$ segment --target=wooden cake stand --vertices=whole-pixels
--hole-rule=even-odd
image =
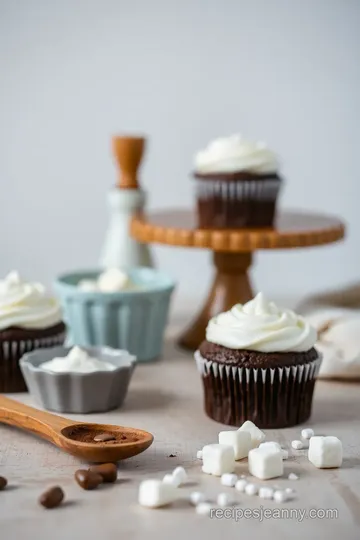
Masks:
[[[175,210],[147,215],[139,215],[132,219],[131,233],[137,240],[147,243],[155,242],[168,245],[212,249],[213,259],[216,271],[214,280],[206,302],[199,314],[180,338],[178,343],[184,348],[195,350],[204,338],[208,320],[213,316],[228,309],[237,303],[243,303],[254,297],[248,275],[253,252],[260,249],[276,249],[301,248],[331,243],[344,238],[345,228],[342,222],[334,217],[318,214],[294,212],[283,212],[279,214],[274,228],[260,229],[233,229],[221,230],[196,228],[196,212]]]

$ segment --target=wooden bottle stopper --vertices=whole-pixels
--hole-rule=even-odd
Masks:
[[[139,167],[142,159],[145,147],[145,137],[115,136],[112,139],[112,147],[114,156],[119,169],[119,175],[117,183],[117,187],[121,189],[138,189],[139,185],[137,176]]]

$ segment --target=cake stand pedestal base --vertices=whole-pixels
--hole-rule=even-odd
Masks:
[[[213,259],[216,271],[214,279],[207,299],[201,311],[193,321],[185,332],[179,338],[178,343],[181,347],[191,350],[196,350],[199,345],[204,338],[206,329],[209,319],[217,314],[229,310],[235,303],[244,303],[250,300],[253,296],[248,274],[248,270],[252,261],[252,253],[239,253],[213,252]]]

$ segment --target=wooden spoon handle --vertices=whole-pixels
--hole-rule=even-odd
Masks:
[[[57,435],[63,428],[71,425],[77,423],[63,417],[33,408],[11,399],[4,396],[0,396],[0,422],[21,428],[31,432],[56,444],[57,440]]]

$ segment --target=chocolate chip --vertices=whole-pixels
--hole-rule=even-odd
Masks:
[[[7,485],[7,479],[4,477],[0,476],[0,491],[4,489]]]
[[[167,457],[173,458],[171,457],[176,457],[176,455],[175,454],[171,454]]]
[[[90,467],[89,471],[99,474],[102,478],[104,482],[111,483],[116,481],[118,472],[116,465],[113,463],[105,463],[107,464],[94,465]]]
[[[116,438],[113,434],[109,433],[100,433],[94,437],[94,441],[97,442],[104,442],[116,440]]]
[[[49,489],[42,494],[39,499],[39,503],[43,506],[48,509],[54,508],[60,505],[64,498],[64,493],[61,487],[56,486]]]
[[[75,473],[75,479],[82,488],[86,490],[91,490],[96,488],[104,481],[101,475],[95,472],[88,470],[77,470]]]

